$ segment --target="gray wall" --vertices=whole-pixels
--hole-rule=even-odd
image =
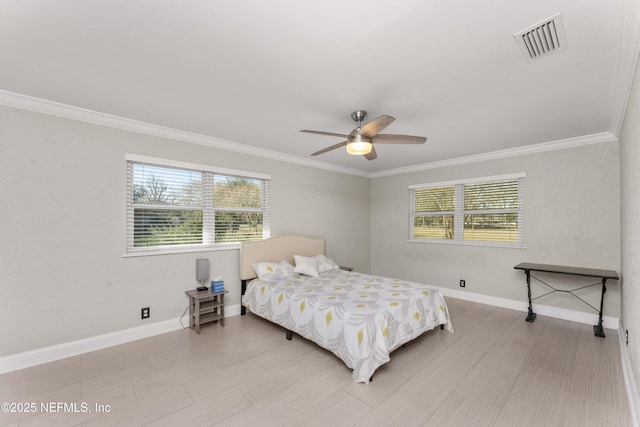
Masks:
[[[640,67],[636,72],[635,79],[630,97],[620,141],[621,200],[621,236],[622,276],[622,326],[629,331],[629,340],[628,349],[629,357],[634,373],[636,384],[640,384],[640,165]]]
[[[229,293],[229,305],[239,304],[238,250],[125,258],[126,152],[270,174],[271,235],[293,233],[326,237],[328,255],[339,263],[364,271],[458,289],[458,279],[467,279],[466,291],[524,301],[526,297],[523,275],[512,267],[522,261],[591,266],[620,270],[620,230],[618,145],[614,142],[399,175],[369,179],[272,160],[0,106],[0,168],[2,172],[0,234],[0,356],[12,354],[178,317],[186,306],[185,290],[197,287],[194,271],[195,258],[208,257],[212,264],[212,276],[223,275]],[[526,171],[525,198],[525,250],[414,243],[407,243],[408,185],[429,182],[493,175]],[[613,281],[607,293],[605,315],[620,316],[620,285]],[[541,300],[545,304],[590,312],[577,301],[560,295]],[[151,320],[142,321],[138,318],[141,306],[151,306]],[[597,287],[585,295],[591,301],[600,297]]]
[[[523,273],[512,268],[520,262],[530,262],[604,268],[620,271],[619,243],[619,171],[617,142],[612,142],[428,170],[373,179],[371,204],[372,214],[371,261],[372,273],[416,281],[459,290],[459,279],[466,279],[464,291],[516,300],[526,301],[526,287]],[[504,174],[526,172],[524,201],[525,209],[524,249],[467,246],[407,242],[408,228],[408,185]],[[572,297],[562,294],[554,294],[537,301],[542,304],[592,313],[591,309]],[[620,285],[615,281],[610,283],[606,296],[604,314],[615,317],[620,315]],[[581,295],[594,305],[599,305],[600,286],[585,290]],[[566,281],[557,275],[550,279],[561,285]],[[543,286],[534,283],[534,292],[543,292]]]
[[[350,265],[361,271],[369,271],[369,197],[370,179],[272,160],[5,107],[0,107],[0,170],[2,174],[0,224],[0,356],[8,355],[179,317],[187,305],[185,290],[196,288],[195,258],[206,257],[211,260],[212,276],[222,275],[230,292],[228,304],[240,304],[240,291],[238,250],[125,258],[126,171],[125,152],[270,174],[270,214],[272,235],[291,233],[326,237],[327,254],[341,264]],[[140,321],[140,307],[151,306],[151,320]]]

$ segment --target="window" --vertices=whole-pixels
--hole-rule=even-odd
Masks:
[[[246,172],[133,155],[127,155],[128,180],[127,225],[127,254],[166,253],[213,248],[217,245],[269,237],[268,214],[268,198],[269,176]]]
[[[481,178],[469,180],[413,185],[409,186],[409,240],[414,241],[449,243],[474,244],[493,246],[523,247],[523,204],[522,197],[525,173],[515,174]]]

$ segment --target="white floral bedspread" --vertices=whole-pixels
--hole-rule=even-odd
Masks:
[[[354,381],[367,383],[377,368],[390,360],[389,353],[403,344],[440,325],[453,333],[447,306],[437,289],[421,284],[341,270],[333,270],[321,274],[319,278],[303,276],[277,281],[262,281],[255,279],[248,286],[241,302],[247,309],[257,315],[282,326],[314,342],[338,356],[352,370]]]

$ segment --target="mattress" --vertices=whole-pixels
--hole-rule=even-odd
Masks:
[[[332,352],[353,370],[353,380],[368,383],[376,369],[390,360],[390,353],[403,344],[440,325],[449,332],[453,331],[446,302],[437,289],[422,284],[337,269],[322,273],[319,278],[300,275],[288,279],[264,281],[255,279],[248,284],[241,303],[252,313],[290,330]]]

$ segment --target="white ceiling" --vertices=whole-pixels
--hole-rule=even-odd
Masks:
[[[537,0],[533,1],[387,0],[208,0],[172,1],[0,0],[0,89],[7,91],[322,162],[369,173],[607,132],[617,135],[629,85],[636,45],[637,11],[634,0]],[[370,162],[339,149],[313,159],[310,154],[341,139],[300,133],[300,128],[346,133],[355,127],[349,113],[357,108],[369,111],[368,120],[385,113],[398,119],[383,132],[428,136],[426,145],[377,145],[378,159]],[[568,48],[533,62],[525,60],[512,35],[557,13],[563,18]]]

